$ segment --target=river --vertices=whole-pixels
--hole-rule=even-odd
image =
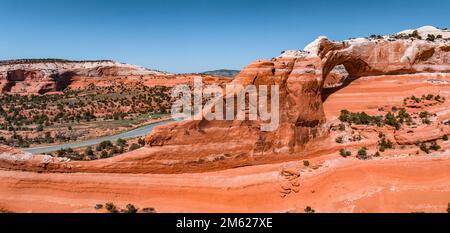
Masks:
[[[145,126],[139,127],[129,131],[109,136],[106,136],[88,140],[63,144],[56,145],[52,145],[39,147],[21,148],[22,151],[28,152],[34,154],[40,154],[52,152],[57,151],[61,149],[75,148],[91,146],[96,145],[102,142],[108,140],[113,142],[120,138],[123,139],[128,139],[148,135],[152,131],[154,127],[176,121],[172,119],[171,120],[167,120],[149,124]]]

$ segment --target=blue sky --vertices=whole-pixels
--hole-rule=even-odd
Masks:
[[[160,1],[116,0],[0,0],[0,59],[35,58],[96,59],[111,59],[172,72],[197,72],[221,68],[240,69],[257,59],[269,59],[278,55],[282,50],[300,49],[321,34],[337,40],[374,34],[390,34],[405,29],[429,25],[441,27],[450,27],[450,0],[434,1],[395,1],[391,0],[363,1],[350,0],[328,1],[264,1],[205,0],[189,1],[162,0]]]

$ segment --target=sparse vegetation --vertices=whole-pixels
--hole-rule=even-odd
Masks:
[[[427,37],[427,39],[425,40],[430,41],[434,41],[436,38],[437,37],[433,34],[428,34]]]
[[[381,126],[382,122],[382,117],[380,116],[371,116],[365,113],[365,112],[356,113],[348,112],[350,111],[344,109],[343,111],[342,109],[339,118],[339,120],[343,122],[347,122],[351,124],[364,125],[376,125]]]
[[[410,38],[414,38],[417,39],[422,40],[422,38],[419,34],[417,30],[415,30],[410,34],[409,35]]]
[[[315,211],[312,207],[308,206],[306,206],[306,208],[304,210],[305,213],[315,213]]]
[[[304,166],[308,167],[310,164],[311,163],[307,160],[304,160],[303,163]]]
[[[338,136],[335,140],[335,142],[341,144],[339,143],[343,143],[343,137],[342,136]]]
[[[426,143],[421,143],[419,144],[420,150],[421,150],[428,154],[432,151],[431,150],[437,151],[441,149],[441,146],[435,141],[433,141],[429,143],[429,145]]]
[[[106,210],[110,213],[117,213],[119,212],[117,208],[112,202],[109,202],[105,204],[105,206]]]
[[[361,160],[366,160],[370,158],[367,153],[367,148],[365,147],[363,147],[359,149],[357,153],[357,158]]]
[[[366,114],[368,113],[362,112],[352,113],[345,109],[341,111],[339,118],[340,121],[358,125],[372,125],[380,127],[380,126],[387,125],[393,126],[397,130],[401,128],[402,123],[411,120],[409,115],[404,108],[397,111],[399,109],[393,109],[397,112],[397,117],[393,112],[389,112],[384,116],[373,116]]]
[[[432,150],[437,151],[442,148],[436,143],[438,142],[434,141],[432,142],[431,143],[431,144],[429,148]]]
[[[155,208],[151,207],[146,207],[142,209],[142,212],[145,213],[156,213],[156,212]]]
[[[142,147],[138,144],[134,143],[130,146],[129,151],[132,151],[140,148]]]
[[[371,39],[383,39],[383,36],[381,35],[377,35],[373,34],[368,37]]]
[[[138,209],[133,205],[131,204],[127,204],[126,209],[124,212],[127,213],[137,213]]]
[[[421,103],[425,101],[435,101],[439,103],[441,103],[445,101],[445,98],[440,96],[440,95],[426,94],[428,95],[422,95],[421,98],[419,98],[413,95],[414,96],[406,97],[403,101],[404,105],[412,105]]]
[[[104,205],[100,204],[96,204],[94,208],[97,210],[103,209],[103,207],[105,208],[108,213],[138,213],[139,209],[132,204],[127,204],[124,209],[119,209],[114,203],[110,202],[109,202]],[[147,207],[142,209],[142,213],[156,213],[156,211],[155,209],[150,207]]]
[[[173,101],[170,95],[170,88],[163,86],[151,87],[140,85],[131,87],[117,84],[111,86],[101,87],[92,84],[80,90],[64,90],[61,94],[43,95],[23,95],[1,94],[0,99],[0,134],[6,139],[0,141],[0,143],[14,147],[25,147],[46,143],[63,143],[84,139],[97,133],[98,129],[106,129],[113,130],[105,135],[123,130],[123,127],[132,127],[149,121],[151,116],[167,114]]]
[[[378,138],[379,136],[378,147],[378,148],[380,152],[384,152],[387,149],[393,149],[393,142],[388,139],[386,139],[386,135],[380,132]]]
[[[351,152],[347,150],[343,149],[340,150],[340,155],[345,158],[346,157],[347,157],[351,156]]]
[[[420,150],[421,150],[428,154],[430,153],[430,151],[426,144],[425,143],[421,143],[420,146]]]

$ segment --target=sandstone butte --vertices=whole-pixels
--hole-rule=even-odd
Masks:
[[[275,132],[263,132],[259,130],[260,121],[186,121],[160,126],[146,137],[146,147],[108,159],[89,161],[69,161],[45,155],[32,155],[5,147],[0,147],[0,207],[16,212],[95,212],[94,204],[112,201],[120,205],[132,203],[139,207],[153,206],[159,212],[302,212],[307,205],[319,212],[445,212],[450,201],[449,142],[441,139],[449,134],[450,52],[449,32],[427,26],[416,30],[424,38],[431,33],[443,37],[430,41],[408,37],[413,30],[403,32],[394,36],[352,39],[338,42],[320,37],[300,51],[286,51],[271,60],[259,60],[246,67],[232,82],[245,85],[265,85],[278,84],[280,88],[280,126]],[[336,129],[340,123],[338,117],[342,108],[354,112],[364,111],[370,114],[385,114],[387,109],[406,107],[409,113],[414,116],[423,111],[432,112],[433,118],[430,124],[419,124],[398,129],[388,126],[349,125],[342,131]],[[369,160],[360,160],[353,156],[344,158],[338,154],[340,149],[350,150],[354,156],[363,145],[371,153],[376,151],[380,132],[394,142],[395,148]],[[424,101],[419,104],[407,103],[405,97],[428,95],[444,96],[444,101]],[[426,155],[415,145],[418,141],[425,142],[437,141],[441,148]],[[339,135],[345,139],[343,143],[334,142]]]

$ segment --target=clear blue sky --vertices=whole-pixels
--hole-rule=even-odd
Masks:
[[[0,59],[35,58],[98,59],[111,59],[172,72],[197,72],[221,68],[240,69],[255,60],[271,58],[288,49],[300,49],[319,35],[325,35],[332,39],[338,40],[374,34],[390,34],[405,29],[428,25],[443,27],[450,27],[450,1],[410,1],[377,0],[369,1],[344,0],[334,1],[277,1],[191,0],[180,1],[168,0],[154,1],[122,0],[0,0]]]

